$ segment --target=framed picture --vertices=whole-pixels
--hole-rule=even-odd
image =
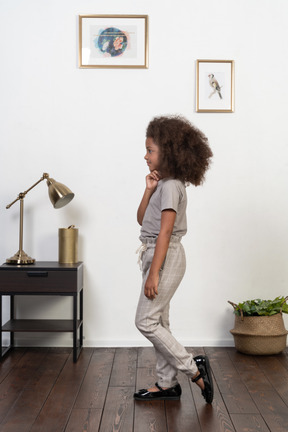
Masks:
[[[196,82],[197,80],[196,89],[196,112],[234,112],[234,60],[197,60]]]
[[[148,68],[148,15],[79,15],[79,68]]]

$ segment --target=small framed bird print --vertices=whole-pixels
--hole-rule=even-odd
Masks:
[[[199,112],[224,112],[222,113],[234,112],[234,60],[197,60],[197,65],[196,76],[197,80],[196,89],[196,111]]]

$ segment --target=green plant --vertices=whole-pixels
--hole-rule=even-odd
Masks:
[[[288,297],[284,298],[279,296],[272,300],[264,300],[258,299],[252,300],[248,300],[238,304],[235,304],[229,301],[229,302],[234,308],[234,313],[238,316],[240,316],[242,311],[243,316],[271,316],[276,314],[281,311],[284,313],[288,313],[288,305],[285,303]]]

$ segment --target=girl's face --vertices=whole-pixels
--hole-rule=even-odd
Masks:
[[[158,146],[157,146],[152,138],[147,138],[146,141],[146,156],[145,154],[144,158],[146,161],[150,171],[151,172],[155,170],[159,170],[160,168],[160,150]]]

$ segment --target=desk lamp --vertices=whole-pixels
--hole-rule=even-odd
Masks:
[[[69,203],[73,199],[74,195],[69,188],[62,184],[57,182],[53,179],[48,176],[50,174],[44,173],[42,177],[38,181],[25,191],[19,194],[17,198],[13,202],[6,206],[6,209],[8,209],[15,203],[20,199],[20,216],[19,239],[19,249],[17,253],[12,257],[7,259],[5,263],[18,265],[27,264],[32,264],[36,261],[26,254],[23,249],[23,225],[24,203],[24,199],[27,193],[42,181],[46,179],[47,180],[48,192],[50,200],[53,206],[57,209],[62,207]]]

